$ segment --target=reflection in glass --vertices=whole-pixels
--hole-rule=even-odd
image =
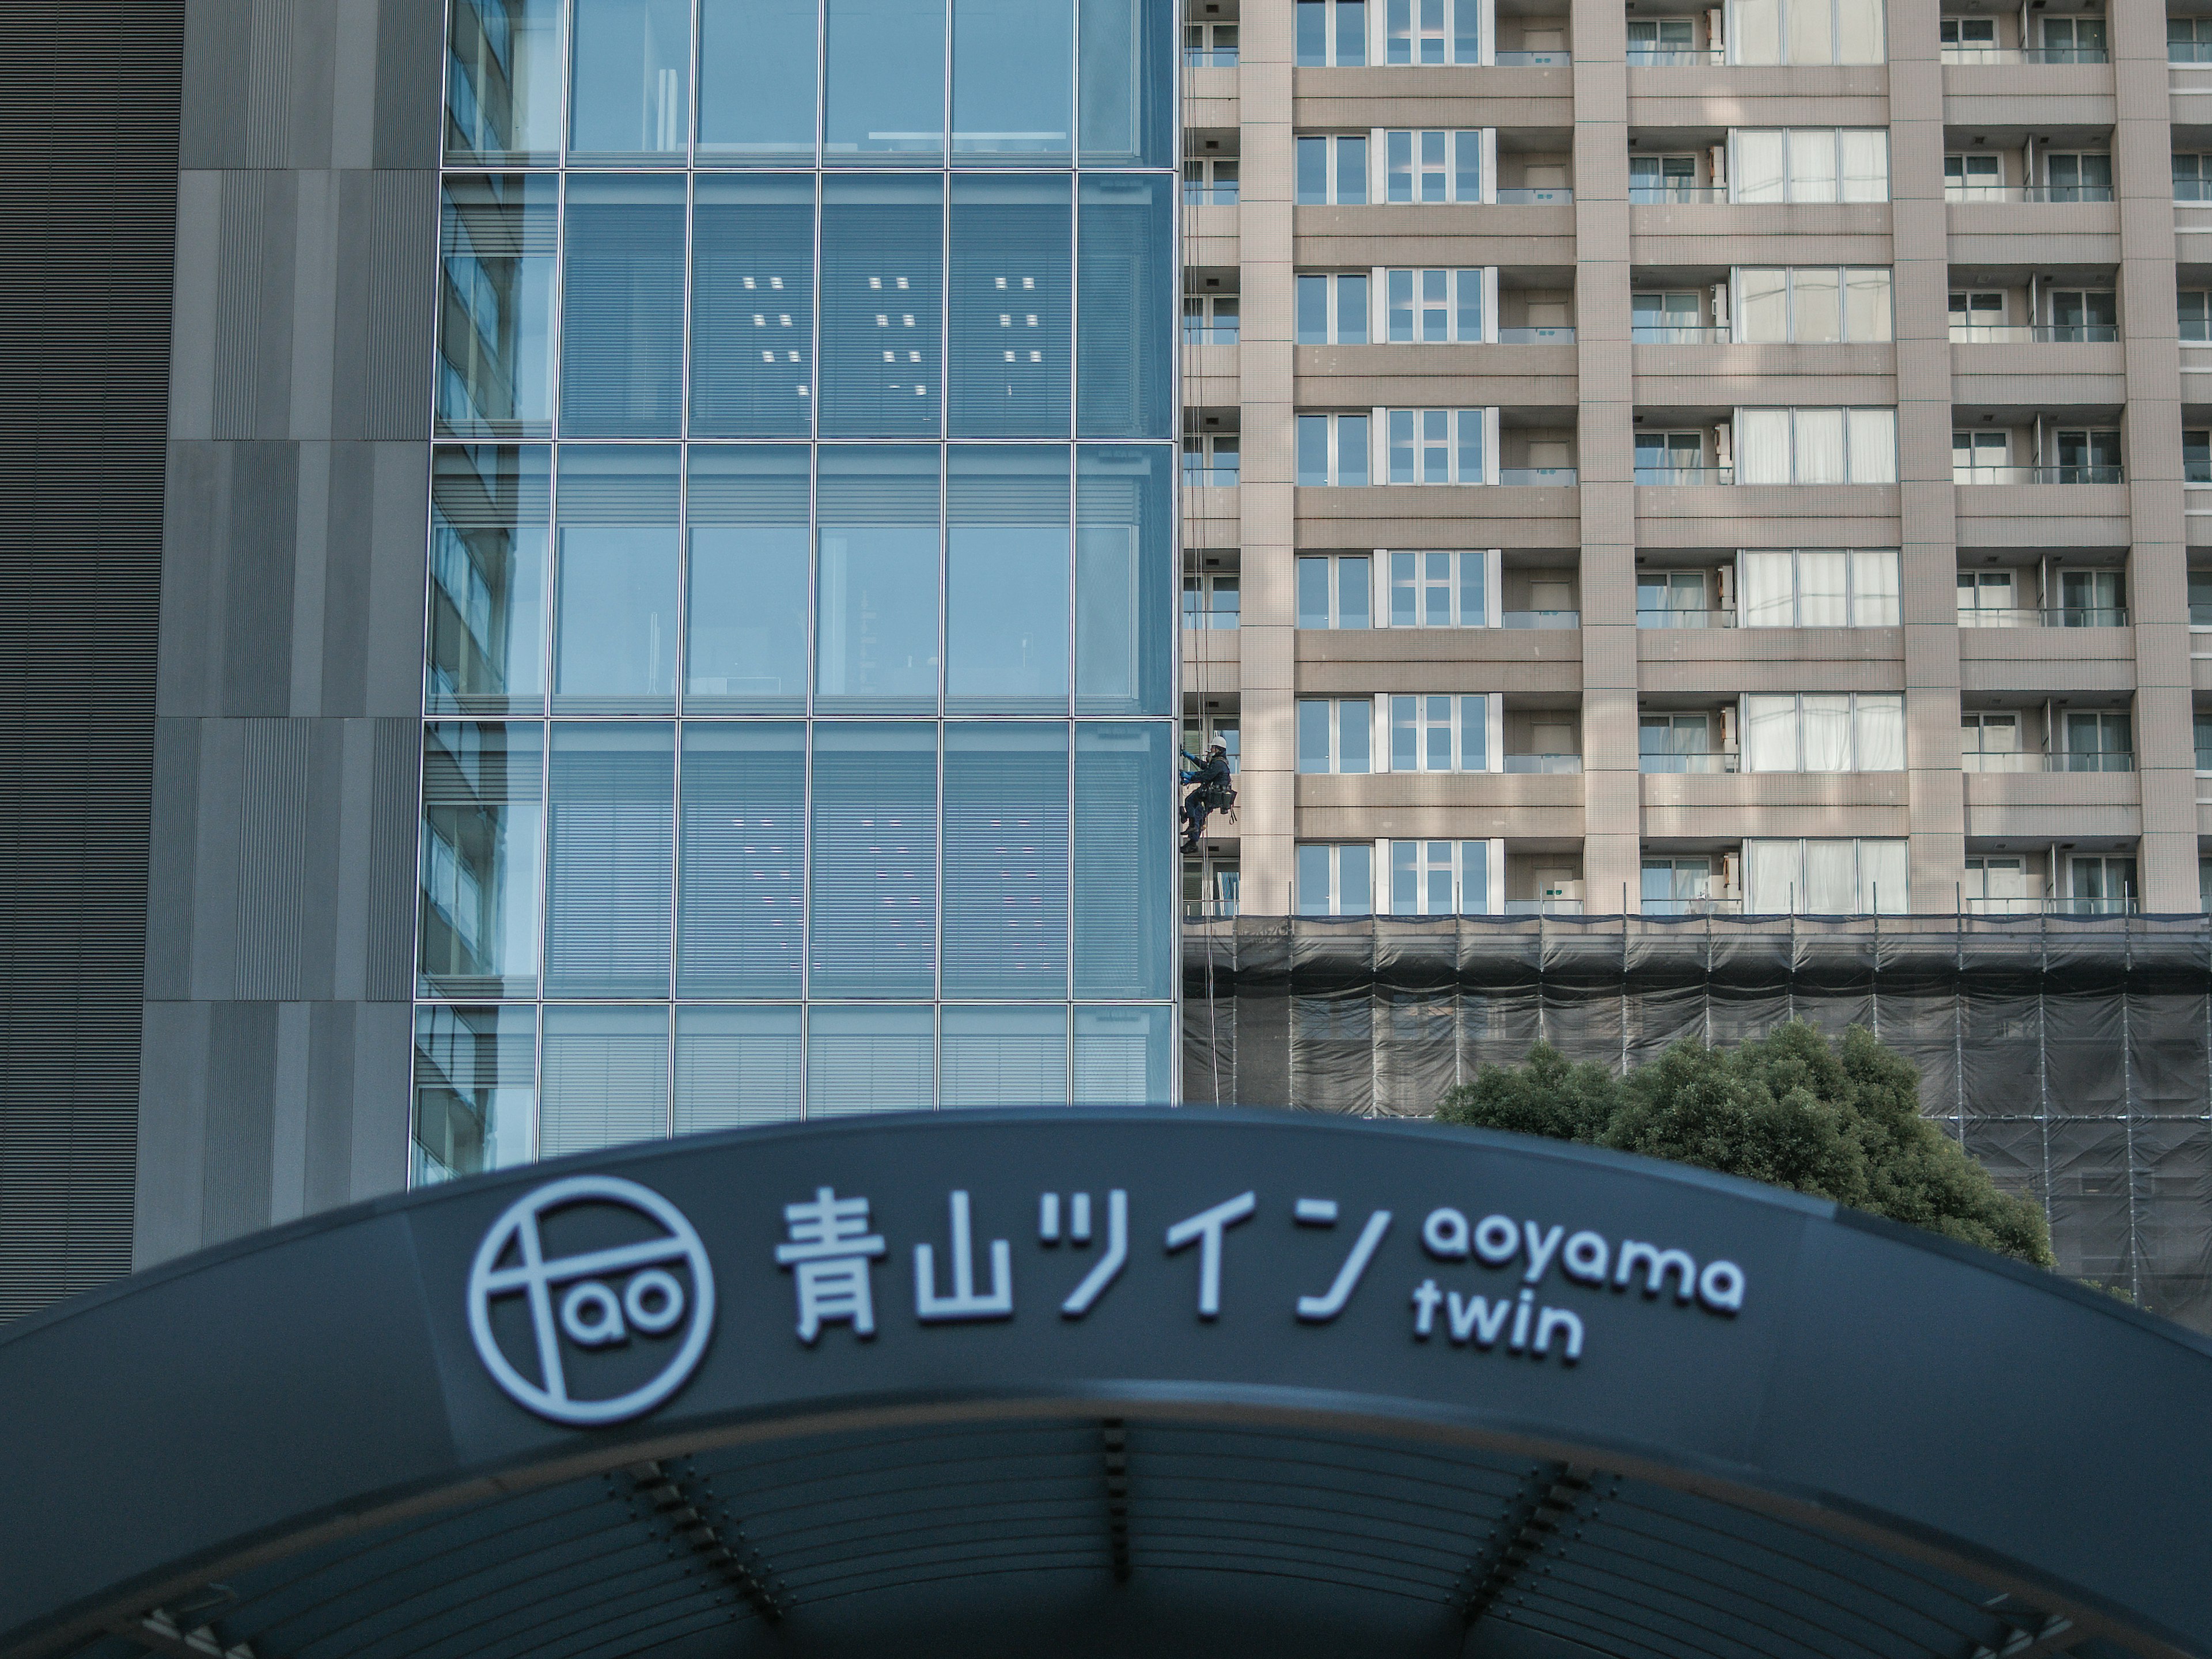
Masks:
[[[690,448],[688,633],[685,705],[688,712],[802,712],[805,707],[808,593],[808,450],[803,446],[775,447],[695,446]]]
[[[939,455],[934,447],[825,447],[819,452],[816,664],[817,708],[848,712],[931,711],[937,704],[939,643]]]
[[[520,436],[550,434],[552,410],[555,269],[557,247],[556,180],[550,176],[491,175],[450,178],[446,183],[441,236],[440,359],[436,404],[440,431],[466,435]]]
[[[545,988],[548,996],[667,998],[669,994],[673,828],[673,730],[667,723],[556,725],[552,728],[547,846]]]
[[[426,727],[419,904],[419,988],[423,994],[459,998],[531,996],[536,993],[538,965],[538,891],[544,728],[540,725],[441,722]]]
[[[1073,0],[953,0],[952,125],[954,160],[1067,163],[1071,157],[1070,107],[1073,87]]]
[[[537,1015],[534,1007],[423,1007],[416,1009],[414,1055],[415,1100],[410,1185],[419,1187],[530,1162],[533,1155],[537,1057]]]
[[[798,1118],[800,1109],[800,1010],[793,1006],[688,1006],[676,1009],[674,1133],[679,1135]]]
[[[573,94],[570,149],[572,160],[616,161],[681,157],[687,149],[690,26],[690,0],[574,0]]]
[[[803,728],[798,722],[686,722],[683,732],[681,881],[678,911],[678,994],[685,997],[797,997],[801,988],[805,849],[805,757]]]
[[[1066,436],[1069,425],[1071,206],[1067,178],[954,177],[951,208],[951,433],[957,436]]]
[[[939,178],[877,177],[825,179],[822,227],[821,432],[823,436],[936,436],[939,426],[943,231],[942,193]]]
[[[1169,167],[1175,164],[1174,111],[1176,15],[1173,0],[1079,0],[1080,162],[1084,167]]]
[[[1063,722],[958,722],[945,726],[943,988],[945,997],[1066,998],[1066,994],[1068,918],[1068,730]]]
[[[1075,994],[1078,997],[1164,998],[1171,995],[1173,930],[1170,908],[1174,890],[1174,756],[1165,725],[1083,722],[1076,726],[1073,831]]]
[[[1166,625],[1176,577],[1170,517],[1173,451],[1164,446],[1086,447],[1078,450],[1076,566],[1076,709],[1079,714],[1165,715],[1170,712],[1174,663],[1170,653],[1174,635]]]
[[[450,8],[447,68],[446,149],[449,161],[550,165],[559,157],[561,116],[561,30],[562,0],[455,0]]]
[[[562,422],[564,435],[623,437],[676,436],[681,432],[685,185],[681,175],[585,177],[568,179],[563,291]]]
[[[678,480],[674,447],[562,447],[559,456],[557,605],[554,694],[556,708],[593,712],[647,712],[672,708],[678,641]]]
[[[826,0],[827,52],[823,161],[827,163],[937,165],[944,155],[945,20],[943,0]]]
[[[1074,1014],[1073,1101],[1077,1105],[1116,1105],[1165,1103],[1170,1099],[1174,1011],[1169,1007],[1109,1007],[1077,1008]]]
[[[811,178],[701,176],[697,183],[693,231],[691,428],[694,436],[806,435],[811,428],[814,224]]]
[[[817,70],[817,0],[700,0],[700,36],[698,161],[749,161],[810,164],[815,154]]]
[[[941,1103],[944,1109],[1066,1104],[1067,1098],[1067,1012],[1064,1006],[947,1006],[943,1016]]]
[[[539,1156],[545,1158],[665,1137],[668,1134],[669,1011],[667,1007],[548,1006],[544,1012]]]
[[[947,460],[945,698],[948,712],[1066,713],[1068,690],[1069,487],[1067,449],[1057,447],[951,447]]]
[[[813,996],[933,996],[936,991],[937,833],[937,727],[927,722],[878,723],[837,722],[814,726],[811,881],[812,908],[809,994]]]
[[[550,503],[549,453],[546,449],[485,446],[438,448],[434,456],[427,700],[434,713],[543,713],[547,544]]]
[[[859,1113],[933,1108],[936,1099],[933,1011],[929,1006],[844,1007],[816,1006],[808,1012],[806,1110],[809,1119]]]
[[[1078,346],[1078,434],[1085,437],[1168,437],[1171,433],[1175,341],[1175,181],[1170,177],[1085,175],[1079,182],[1079,336]]]

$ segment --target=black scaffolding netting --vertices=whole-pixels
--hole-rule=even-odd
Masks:
[[[1247,918],[1189,925],[1184,933],[1183,1095],[1188,1101],[1276,1104],[1358,1115],[1421,1116],[1484,1063],[1517,1063],[1540,1038],[1576,1058],[1632,1067],[1682,1039],[1729,1044],[1799,1018],[1832,1033],[1863,1024],[1918,1066],[1923,1104],[2004,1187],[2043,1206],[2063,1271],[2129,1292],[2141,1306],[2212,1332],[2212,917],[2006,918],[1467,918],[1421,921]]]

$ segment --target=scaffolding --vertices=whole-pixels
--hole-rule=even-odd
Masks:
[[[2140,1306],[2212,1332],[2212,916],[2013,917],[1469,917],[1428,921],[1249,917],[1187,924],[1184,937],[1183,1098],[1195,1103],[1241,1102],[1369,1115],[1423,1116],[1483,1064],[1515,1064],[1540,1039],[1574,1059],[1635,1066],[1683,1039],[1730,1045],[1799,1018],[1833,1034],[1862,1024],[1919,1066],[1923,1105],[2002,1186],[2042,1205],[2063,1271],[2129,1293]]]

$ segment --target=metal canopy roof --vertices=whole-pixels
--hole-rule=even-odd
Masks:
[[[143,1277],[0,1337],[0,1389],[15,1431],[1,1466],[0,1654],[264,1659],[605,1659],[630,1655],[1497,1654],[1509,1659],[2026,1659],[2212,1653],[2212,1595],[2201,1568],[2212,1345],[2049,1277],[1782,1194],[1644,1161],[1462,1132],[1237,1114],[1066,1113],[895,1120],[736,1134],[541,1167],[304,1223]],[[529,1408],[494,1377],[468,1313],[529,1387],[545,1379],[526,1293],[498,1287],[527,1251],[491,1245],[536,1200],[544,1258],[606,1261],[559,1355],[566,1400]],[[786,1204],[866,1197],[872,1335],[847,1310],[802,1340]],[[1449,1313],[1484,1291],[1498,1308],[1521,1291],[1580,1317],[1581,1358],[1453,1337]],[[658,1261],[711,1332],[672,1390],[610,1422],[572,1426],[547,1413],[643,1391],[683,1353],[691,1326],[621,1281]],[[1633,1240],[1680,1251],[1714,1298],[1646,1294],[1645,1258],[1620,1285],[1616,1264]],[[544,1199],[577,1174],[637,1183],[696,1230],[694,1259],[611,1188]],[[1118,1211],[1126,1257],[1080,1313],[1066,1310],[1111,1253]],[[1424,1283],[1452,1297],[1419,1334]],[[1215,1208],[1214,1240],[1170,1230]],[[612,1306],[631,1320],[620,1342],[594,1327]],[[1218,1301],[1201,1312],[1211,1249]]]

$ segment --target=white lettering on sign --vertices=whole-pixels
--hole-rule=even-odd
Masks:
[[[886,1254],[885,1240],[868,1232],[869,1200],[864,1197],[838,1199],[831,1187],[823,1186],[812,1202],[787,1205],[783,1211],[791,1242],[776,1247],[776,1261],[793,1270],[799,1307],[797,1333],[801,1342],[813,1345],[824,1322],[849,1322],[857,1339],[871,1338],[875,1332],[869,1261]]]

